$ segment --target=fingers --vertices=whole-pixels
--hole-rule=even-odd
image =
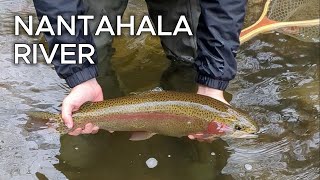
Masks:
[[[214,136],[207,135],[200,133],[196,133],[198,134],[194,134],[188,135],[188,138],[192,140],[196,140],[200,142],[210,142],[210,143],[216,139],[216,137]]]
[[[203,142],[204,140],[198,136],[196,135],[188,135],[188,138],[192,140],[196,140],[200,142]]]
[[[69,133],[69,135],[76,136],[80,135],[82,131],[82,129],[80,128],[78,128],[73,131]]]
[[[70,103],[64,102],[62,105],[62,118],[66,126],[70,129],[73,127],[72,113],[73,109],[72,105],[68,104]]]
[[[92,130],[91,134],[95,134],[99,131],[99,127],[98,126],[94,126]]]
[[[196,139],[202,139],[204,135],[205,134],[199,133],[195,134],[188,135],[188,138],[193,140]]]
[[[93,130],[93,124],[92,123],[88,123],[87,125],[86,123],[84,130],[83,129],[82,134],[91,134]]]
[[[78,128],[73,131],[69,133],[69,135],[76,136],[80,135],[81,134],[96,134],[98,132],[99,128],[98,126],[95,126],[91,123],[89,123],[85,125],[84,129]]]
[[[188,138],[192,140],[194,140],[196,138],[192,135],[188,135]]]

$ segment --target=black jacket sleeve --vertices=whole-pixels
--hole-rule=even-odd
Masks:
[[[237,64],[235,59],[236,53],[239,47],[239,36],[243,24],[246,5],[246,0],[200,0],[201,12],[197,33],[197,38],[198,54],[195,63],[196,68],[198,72],[197,83],[217,89],[224,90],[227,88],[229,81],[235,77],[237,68]]]
[[[57,32],[57,16],[60,15],[70,24],[70,17],[73,15],[85,15],[85,7],[82,0],[33,0],[36,11],[39,19],[41,19],[44,15],[48,16],[50,22],[55,32]],[[91,64],[87,61],[84,61],[83,64],[77,64],[67,65],[61,64],[61,58],[60,47],[55,54],[52,62],[58,75],[62,78],[66,80],[67,83],[71,88],[81,83],[98,76],[97,66]],[[56,35],[52,37],[49,33],[45,33],[46,39],[49,45],[49,51],[51,52],[55,44],[75,44],[78,46],[80,44],[90,44],[94,46],[94,41],[90,32],[86,37],[83,32],[83,20],[76,20],[76,36],[70,35],[68,31],[63,28],[62,31],[61,36]],[[70,51],[75,52],[75,56],[68,56],[67,55],[68,59],[78,60],[79,53],[78,48],[70,48],[67,50]],[[97,52],[92,57],[93,61],[97,64]],[[85,54],[87,52],[84,50]]]

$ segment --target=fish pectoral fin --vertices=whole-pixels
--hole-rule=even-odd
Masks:
[[[143,132],[134,132],[130,138],[129,140],[134,141],[139,141],[146,140],[150,138],[156,134],[157,133]]]

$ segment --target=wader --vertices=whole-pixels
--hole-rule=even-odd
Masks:
[[[157,18],[160,14],[163,18],[163,30],[173,32],[181,15],[185,15],[192,30],[195,35],[200,13],[200,8],[198,0],[176,0],[172,1],[156,0],[146,0],[147,6],[149,11],[149,15],[155,25],[158,25]],[[178,33],[178,36],[160,36],[162,46],[166,54],[169,59],[186,61],[187,62],[193,62],[196,55],[196,49],[197,45],[195,36],[190,36],[186,33]],[[116,24],[116,16],[120,15],[122,16],[128,4],[128,0],[84,0],[84,1],[88,8],[87,13],[89,15],[94,15],[95,19],[90,21],[90,27],[93,31],[93,35],[100,22],[102,16],[107,15],[112,26],[115,30]],[[100,61],[106,57],[111,53],[112,41],[113,37],[108,33],[102,33],[98,36],[94,36],[95,43],[98,49],[98,54]]]
[[[240,32],[243,24],[246,4],[247,0],[146,0],[151,19],[157,24],[157,15],[163,16],[163,29],[166,31],[172,31],[175,27],[180,15],[185,15],[193,32],[194,36],[190,36],[186,33],[180,33],[176,36],[166,37],[160,37],[163,48],[168,58],[172,60],[171,62],[180,62],[170,67],[168,71],[164,73],[164,79],[171,79],[167,72],[178,74],[180,66],[183,66],[181,72],[192,72],[192,68],[188,71],[183,62],[187,62],[188,66],[193,63],[197,73],[196,78],[189,78],[193,76],[183,76],[183,80],[193,82],[194,79],[196,83],[216,89],[225,90],[231,80],[235,77],[237,70],[237,65],[235,57],[240,44],[239,39]],[[102,15],[107,15],[114,27],[116,23],[116,15],[123,15],[129,0],[74,0],[70,1],[60,0],[33,0],[39,20],[45,15],[49,17],[49,21],[56,30],[57,26],[56,17],[61,15],[70,22],[70,16],[75,15],[95,15],[95,20],[89,22],[92,30],[96,29]],[[63,28],[61,36],[52,36],[47,32],[44,33],[51,52],[55,44],[63,44],[70,43],[78,45],[84,43],[94,45],[98,53],[95,52],[91,59],[98,63],[98,54],[100,62],[110,58],[112,54],[112,36],[106,33],[102,34],[98,37],[91,34],[87,35],[83,35],[83,21],[77,19],[76,24],[76,35],[72,36]],[[58,75],[67,81],[68,86],[72,88],[88,80],[98,76],[97,64],[91,64],[86,60],[81,64],[62,64],[59,48],[55,55],[52,62]],[[75,54],[68,57],[77,60],[79,52],[78,48],[70,48]],[[99,72],[103,76],[111,70],[104,72],[105,68],[99,69],[103,70]],[[174,87],[170,87],[167,89],[178,90]],[[173,82],[180,82],[176,80]],[[175,85],[178,87],[182,85]]]
[[[180,33],[176,36],[160,36],[161,44],[168,59],[172,60],[171,65],[164,73],[161,79],[161,87],[167,90],[171,90],[184,91],[195,88],[195,75],[196,73],[193,67],[193,63],[196,56],[197,49],[196,38],[195,36],[200,12],[200,8],[198,0],[170,0],[166,1],[160,0],[146,0],[146,1],[150,17],[157,30],[157,19],[160,14],[163,19],[163,31],[168,31],[173,32],[181,15],[185,16],[194,35],[190,36],[186,33]],[[111,68],[110,59],[113,53],[112,46],[113,37],[108,33],[102,33],[98,36],[94,36],[94,38],[98,54],[99,62],[99,74],[103,76],[102,86],[108,89],[113,88],[109,90],[105,90],[106,96],[110,96],[110,92],[119,92],[117,79]],[[85,3],[88,9],[87,12],[88,15],[94,15],[95,19],[88,22],[93,35],[99,24],[102,16],[107,15],[113,28],[116,29],[116,16],[122,16],[128,4],[128,0],[84,0]],[[170,79],[176,79],[173,81]],[[119,96],[120,94],[114,95]],[[107,75],[107,80],[105,79]]]

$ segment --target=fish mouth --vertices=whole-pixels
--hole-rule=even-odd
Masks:
[[[256,138],[259,136],[255,134],[244,134],[242,135],[236,138],[246,139],[249,139]]]

